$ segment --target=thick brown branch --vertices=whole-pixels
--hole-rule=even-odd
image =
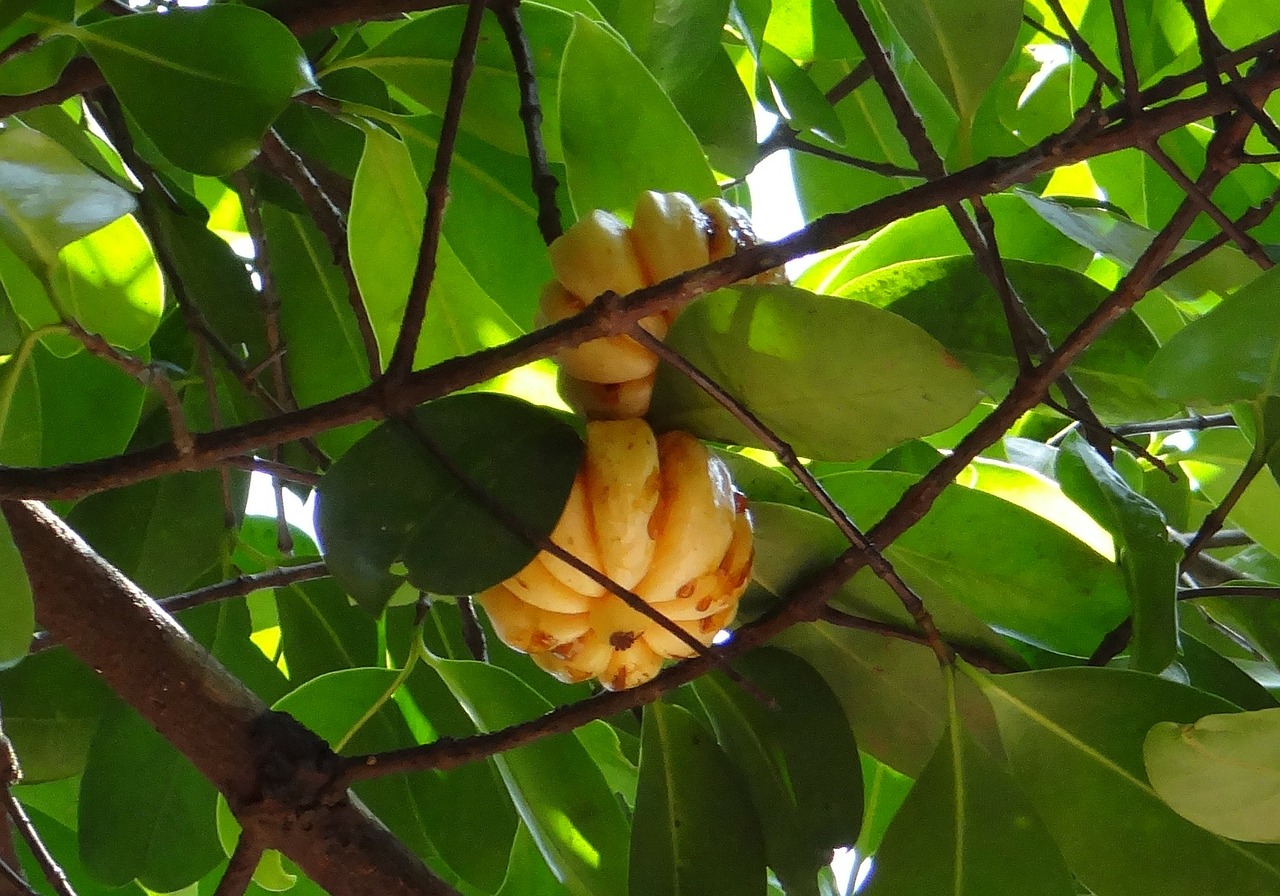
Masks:
[[[319,885],[335,896],[424,896],[457,896],[439,880],[368,812],[341,794],[324,803],[315,798],[328,784],[336,758],[319,739],[285,715],[270,712],[261,700],[225,670],[145,594],[101,558],[46,507],[34,502],[3,502],[2,509],[25,564],[35,597],[37,620],[83,662],[98,672],[106,682],[200,770],[225,796],[237,815],[248,813],[264,844],[287,854]]]

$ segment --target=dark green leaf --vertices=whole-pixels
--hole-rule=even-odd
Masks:
[[[521,817],[533,834],[543,855],[569,893],[579,896],[622,896],[626,893],[628,825],[619,803],[586,750],[573,734],[564,733],[549,736],[493,757]],[[513,675],[496,667],[471,661],[435,659],[431,663],[481,731],[493,731],[540,716],[552,707]]]
[[[708,730],[691,714],[680,707],[657,702],[645,707],[639,780],[631,849],[630,896],[692,896],[709,893],[760,894],[765,893],[765,848],[748,790]]]
[[[378,659],[376,623],[368,614],[354,605],[334,580],[322,579],[285,586],[275,590],[284,653],[292,682],[297,685],[332,671],[370,665]]]
[[[933,755],[889,827],[878,851],[867,896],[933,896],[944,893],[954,896],[1021,896],[1030,892],[1047,896],[1071,896],[1074,892],[1069,871],[1044,826],[1008,773],[967,731],[954,699],[954,688],[950,688],[949,723]]]
[[[828,460],[854,460],[872,457],[914,437],[934,433],[962,419],[978,400],[977,382],[933,337],[904,318],[859,302],[844,301],[785,286],[734,288],[705,297],[685,310],[670,331],[668,343],[747,406],[802,456]],[[705,438],[759,447],[758,441],[716,401],[679,374],[663,366],[655,390],[651,420],[662,429],[683,429]],[[827,409],[822,415],[811,413],[817,405]]]
[[[914,782],[868,754],[861,753],[862,773],[866,788],[864,822],[855,848],[858,855],[873,855],[878,849],[886,830],[910,791]]]
[[[438,594],[469,594],[501,581],[525,566],[537,550],[503,524],[423,445],[423,433],[480,489],[532,532],[548,535],[560,517],[583,449],[576,432],[555,415],[511,397],[489,393],[470,393],[443,398],[417,408],[412,427],[404,422],[385,423],[360,441],[330,468],[319,488],[316,523],[332,575],[362,606],[378,615],[405,577],[416,587]],[[391,571],[395,565],[403,565],[404,573]]]
[[[996,293],[971,256],[937,259],[894,265],[839,286],[838,293],[891,310],[923,327],[974,372],[989,394],[1000,399],[1009,389],[1018,371],[1005,317]],[[1156,352],[1156,342],[1140,319],[1131,314],[1116,322],[1084,351],[1069,371],[1101,417],[1108,420],[1150,419],[1176,414],[1181,408],[1151,390],[1143,376],[1146,363]],[[1006,271],[1031,315],[1039,322],[1055,345],[1060,343],[1091,310],[1105,299],[1110,291],[1084,275],[1058,267],[1010,260],[1005,263]]]
[[[630,219],[637,195],[646,190],[683,192],[700,201],[719,194],[715,180],[698,141],[661,88],[637,58],[604,28],[579,15],[574,20],[574,29],[565,49],[561,72],[560,127],[569,191],[575,209],[580,216],[598,207]]]
[[[68,778],[82,772],[91,741],[110,696],[104,683],[65,650],[50,650],[29,657],[14,668],[0,672],[0,704],[4,706],[3,732],[11,739],[18,756],[25,783],[31,784]]]
[[[1182,652],[1177,663],[1187,675],[1188,683],[1192,686],[1220,697],[1246,710],[1274,709],[1279,703],[1264,687],[1228,659],[1184,630],[1181,634]]]
[[[129,883],[122,887],[110,887],[99,884],[86,871],[79,858],[77,836],[74,828],[62,823],[36,808],[27,805],[28,813],[43,843],[70,881],[74,881],[76,896],[146,896],[147,892],[136,883]],[[26,870],[28,880],[41,895],[57,896],[43,881],[43,872],[31,854],[23,838],[17,838],[18,853]]]
[[[1176,609],[1178,569],[1183,547],[1169,538],[1164,516],[1156,506],[1131,488],[1115,470],[1077,433],[1064,442],[1058,454],[1057,477],[1066,494],[1114,536],[1117,547],[1117,563],[1123,573],[1133,610],[1133,636],[1130,644],[1132,668],[1157,674],[1175,659],[1179,645]]]
[[[1275,290],[1280,274],[1269,270],[1225,299],[1205,316],[1193,322],[1163,345],[1146,370],[1148,379],[1160,395],[1183,404],[1222,405],[1280,394],[1280,316],[1275,315]]]
[[[1181,818],[1162,801],[1148,782],[1143,764],[1142,745],[1149,728],[1161,721],[1188,723],[1211,713],[1230,711],[1230,706],[1206,694],[1147,674],[1115,669],[1071,668],[992,677],[973,672],[994,708],[1014,774],[1052,834],[1072,870],[1090,890],[1102,896],[1200,896],[1208,891],[1263,896],[1280,888],[1280,849],[1244,845],[1210,833]]]
[[[778,703],[778,709],[768,709],[720,674],[705,676],[694,685],[720,742],[743,777],[764,835],[769,866],[790,893],[817,893],[817,872],[828,865],[834,848],[851,846],[857,840],[863,807],[863,788],[856,744],[840,703],[822,678],[807,663],[786,652],[766,649],[753,652],[734,663],[737,669]]]
[[[296,93],[315,87],[307,59],[294,37],[280,21],[260,10],[246,6],[215,4],[197,9],[168,10],[164,13],[114,17],[77,31],[77,35],[141,130],[172,163],[195,173],[218,175],[238,170],[254,158],[266,130]]]
[[[124,450],[138,425],[147,391],[138,381],[110,363],[84,351],[67,358],[58,358],[43,347],[36,347],[31,360],[39,387],[41,451],[40,464],[50,467],[111,456]]]
[[[107,712],[91,746],[81,788],[78,827],[81,860],[96,879],[110,886],[120,886],[136,879],[153,891],[172,892],[195,882],[224,858],[215,827],[216,791],[197,769],[133,710],[121,704]]]
[[[520,822],[513,844],[505,878],[495,896],[562,896],[564,889],[540,853],[537,843],[526,825]]]
[[[94,548],[140,587],[156,598],[181,592],[221,561],[225,534],[221,486],[217,472],[173,474],[91,496],[78,503],[67,520]]]

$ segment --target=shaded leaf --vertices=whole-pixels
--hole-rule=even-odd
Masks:
[[[417,432],[401,421],[382,424],[350,449],[326,474],[318,489],[316,524],[331,574],[360,604],[377,616],[400,583],[407,578],[414,586],[437,594],[470,594],[494,584],[521,570],[537,550],[507,528],[424,445],[419,434],[426,434],[463,473],[532,532],[548,535],[558,520],[578,466],[583,446],[575,430],[548,411],[507,396],[489,393],[470,393],[446,397],[419,407],[413,415]]]
[[[674,896],[712,893],[762,895],[765,891],[765,847],[747,789],[712,736],[694,716],[680,707],[657,702],[645,707],[639,780],[631,849],[630,896]]]
[[[216,791],[192,764],[130,708],[119,703],[107,712],[93,741],[81,785],[78,829],[81,861],[96,879],[110,886],[120,886],[136,879],[150,889],[162,892],[177,891],[200,879],[224,857],[217,836],[215,821]]]
[[[111,363],[87,352],[80,352],[68,358],[57,358],[42,345],[34,350],[31,361],[39,387],[38,430],[41,436],[40,464],[49,467],[107,457],[124,451],[138,425],[147,391],[143,385]]]
[[[1280,843],[1280,753],[1280,709],[1273,708],[1252,712],[1208,715],[1191,724],[1158,723],[1147,733],[1143,753],[1147,772],[1156,791],[1179,815],[1223,837],[1253,842]]]
[[[914,437],[934,433],[962,419],[978,401],[977,382],[934,338],[907,319],[860,302],[844,301],[785,286],[728,288],[701,299],[680,314],[666,341],[730,393],[738,397],[800,455],[817,459],[848,461],[872,457]],[[760,447],[759,442],[720,404],[665,364],[660,370],[650,418],[658,428],[687,430],[704,438]]]
[[[111,698],[109,689],[94,673],[64,650],[49,650],[30,656],[15,667],[0,671],[0,702],[4,709],[3,729],[17,752],[25,785],[69,778],[81,772],[100,719]]]
[[[563,55],[559,101],[560,129],[570,196],[579,217],[598,207],[630,219],[636,196],[645,190],[684,192],[698,201],[718,195],[717,185],[699,143],[654,78],[624,45],[599,25],[578,14]]]
[[[944,893],[954,896],[1014,896],[1031,893],[1047,896],[1072,896],[1074,889],[1069,871],[1044,826],[1016,784],[994,758],[969,735],[955,702],[954,687],[949,687],[949,723],[933,755],[891,823],[878,850],[873,874],[866,890],[867,896],[933,896]]]
[[[13,542],[7,523],[0,519],[0,670],[7,668],[26,656],[35,624],[33,596],[21,555]]]
[[[542,854],[568,892],[580,896],[622,896],[626,893],[628,825],[618,802],[582,744],[571,734],[562,732],[494,756],[494,760],[525,825],[529,827]],[[481,731],[492,731],[536,717],[550,710],[552,706],[509,672],[474,661],[432,659],[431,663]]]
[[[315,86],[307,59],[294,37],[280,21],[260,10],[245,6],[214,4],[199,9],[166,10],[164,14],[112,17],[75,32],[134,121],[170,162],[194,173],[218,175],[238,170],[254,158],[266,130],[294,95]]]

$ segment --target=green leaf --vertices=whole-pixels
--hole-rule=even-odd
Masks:
[[[148,236],[134,217],[126,216],[62,248],[49,273],[49,283],[59,307],[89,332],[101,335],[111,344],[134,352],[145,346],[158,327],[164,310],[164,289],[160,269]]]
[[[384,366],[396,342],[416,265],[426,207],[426,201],[407,149],[402,142],[379,128],[369,127],[353,186],[348,234],[351,263],[366,308],[378,339],[380,353]]]
[[[130,883],[122,887],[109,887],[98,884],[85,869],[79,858],[77,836],[74,826],[74,814],[69,825],[55,819],[39,809],[27,804],[28,813],[36,828],[42,842],[69,880],[74,882],[76,896],[147,896],[147,891],[135,883]],[[27,874],[27,878],[41,894],[54,892],[41,888],[42,872],[23,839],[17,838],[17,851]],[[22,788],[16,792],[24,794],[19,799],[27,798],[29,790]]]
[[[999,399],[1009,390],[1018,370],[1000,300],[970,255],[898,264],[842,284],[837,293],[882,307],[915,322],[937,339],[976,375],[988,393]],[[1145,363],[1156,353],[1156,342],[1137,315],[1129,314],[1121,318],[1083,352],[1069,371],[1103,420],[1127,420],[1155,418],[1176,414],[1181,408],[1150,388],[1144,376]],[[1092,309],[1103,301],[1110,291],[1085,275],[1055,266],[1006,260],[1006,271],[1030,313],[1044,328],[1053,344],[1058,345]]]
[[[537,842],[527,826],[522,821],[518,826],[503,884],[494,896],[562,896],[564,889],[541,855]]]
[[[1253,842],[1280,843],[1280,746],[1280,709],[1273,708],[1253,712],[1208,715],[1191,724],[1158,723],[1148,732],[1144,744],[1144,760],[1154,790],[1181,816],[1222,837]]]
[[[0,703],[4,708],[3,731],[11,740],[19,758],[25,785],[70,778],[83,770],[93,736],[111,696],[104,682],[65,650],[48,650],[29,657],[15,667],[0,671]]]
[[[1097,896],[1201,896],[1206,892],[1267,895],[1280,887],[1280,850],[1247,846],[1205,831],[1175,814],[1148,783],[1143,763],[1143,741],[1150,728],[1160,721],[1187,723],[1211,713],[1227,712],[1231,706],[1204,693],[1150,675],[1118,669],[1068,668],[993,677],[972,672],[993,706],[1015,779],[1021,784],[1076,876]]]
[[[971,120],[1014,48],[1021,25],[1023,4],[1017,0],[996,0],[984,3],[957,3],[946,0],[883,0],[883,9],[911,51],[963,120]]]
[[[550,412],[507,396],[489,393],[470,393],[446,397],[419,407],[412,416],[417,432],[403,421],[384,423],[350,449],[326,474],[318,489],[316,523],[331,574],[359,603],[377,616],[402,580],[437,594],[470,594],[494,584],[521,570],[537,551],[496,517],[423,445],[419,434],[426,434],[476,486],[534,533],[549,534],[559,519],[583,450],[575,430]],[[402,574],[390,570],[400,563],[407,570]]]
[[[861,832],[855,848],[859,855],[873,855],[877,850],[889,825],[909,793],[914,782],[868,754],[861,753],[862,773],[866,788],[864,819]]]
[[[945,693],[936,658],[927,647],[899,639],[820,622],[788,628],[770,643],[804,659],[819,672],[840,702],[861,748],[901,773],[914,778],[926,764],[946,722]]]
[[[816,459],[849,461],[873,457],[912,438],[937,432],[962,419],[978,402],[978,383],[933,337],[904,318],[863,303],[844,301],[785,286],[728,288],[698,300],[679,316],[666,342],[741,401],[800,455]],[[660,370],[650,418],[659,429],[683,429],[704,438],[760,447],[758,440],[716,401],[665,364]]]
[[[873,875],[865,892],[870,896],[933,896],[944,893],[956,896],[1016,896],[1033,893],[1049,896],[1073,896],[1072,876],[1044,826],[1022,792],[997,761],[971,737],[957,708],[953,684],[949,689],[949,723],[933,755],[889,827],[878,850]]]
[[[619,803],[585,748],[572,733],[552,735],[493,757],[523,822],[529,827],[544,858],[569,892],[578,896],[623,896],[627,891],[628,824]],[[513,675],[497,667],[471,661],[432,659],[431,663],[481,731],[490,732],[540,716],[551,709],[551,705]]]
[[[1255,449],[1241,430],[1233,428],[1217,428],[1197,433],[1194,448],[1186,452],[1170,452],[1169,459],[1177,461],[1194,481],[1202,495],[1215,503],[1223,502]],[[1274,476],[1258,475],[1252,480],[1232,509],[1228,519],[1273,554],[1280,554],[1280,486]]]
[[[848,721],[836,696],[811,666],[789,653],[765,648],[741,657],[734,666],[779,704],[777,709],[769,709],[718,673],[701,678],[693,685],[719,740],[744,780],[764,835],[769,866],[790,893],[817,893],[817,873],[829,864],[833,849],[855,844],[863,811],[863,787],[857,749]]]
[[[372,72],[439,116],[445,113],[453,59],[456,54],[467,10],[457,7],[424,12],[362,54],[337,64],[343,66],[358,66]],[[495,17],[486,16],[481,25],[475,69],[468,83],[461,122],[462,129],[508,153],[522,155],[527,152],[523,126],[517,114],[521,99],[509,48]],[[572,26],[572,19],[563,12],[537,3],[523,4],[519,12],[530,47],[544,117],[542,132],[551,161],[562,160],[558,119],[559,67]]]
[[[0,519],[0,671],[16,663],[26,656],[35,624],[33,596],[22,559],[12,539],[7,523]]]
[[[367,386],[370,381],[368,362],[342,273],[333,262],[331,250],[310,218],[290,213],[269,202],[261,206],[264,229],[271,254],[271,266],[281,303],[280,320],[282,339],[289,348],[283,359],[294,394],[301,406],[314,405]],[[330,430],[317,436],[318,444],[331,455],[340,456],[370,428],[366,425]]]
[[[379,654],[376,622],[364,610],[353,604],[336,582],[330,579],[320,579],[290,585],[275,589],[282,643],[291,681],[297,685],[332,671],[371,665],[377,661]]]
[[[1161,347],[1147,368],[1147,377],[1158,394],[1183,404],[1222,405],[1280,394],[1280,318],[1275,313],[1275,292],[1280,273],[1273,270],[1264,273],[1225,299],[1207,314],[1191,323]]]
[[[200,174],[221,175],[240,169],[255,157],[265,132],[295,94],[316,87],[305,54],[285,25],[265,12],[247,6],[214,4],[196,9],[167,10],[163,13],[112,17],[75,32],[134,121],[169,161],[181,168]]]
[[[1133,610],[1133,635],[1130,645],[1132,667],[1140,671],[1159,673],[1175,659],[1179,646],[1178,626],[1176,612],[1178,569],[1183,552],[1182,546],[1169,538],[1163,513],[1154,504],[1132,489],[1116,471],[1079,434],[1073,433],[1063,444],[1058,454],[1056,473],[1065,493],[1114,536],[1117,548],[1117,563],[1123,573]]]
[[[197,769],[133,710],[120,703],[107,712],[93,741],[81,786],[78,829],[81,861],[97,880],[110,886],[121,886],[135,879],[154,891],[171,892],[194,883],[224,858],[215,826],[216,791]]]
[[[41,443],[40,465],[50,467],[108,457],[124,451],[138,425],[147,392],[146,387],[111,363],[87,352],[80,352],[68,358],[58,358],[42,346],[37,346],[30,360],[39,386],[39,411]]]
[[[579,216],[599,207],[630,220],[636,197],[645,190],[684,192],[699,201],[718,195],[717,184],[698,141],[653,77],[622,43],[599,25],[578,14],[564,52],[559,100],[560,130],[571,200]]]
[[[60,144],[39,131],[21,126],[6,128],[0,135],[0,238],[27,264],[40,269],[55,264],[60,249],[133,211],[136,205],[132,195],[86,166]]]
[[[221,561],[225,528],[219,475],[215,472],[173,474],[90,496],[77,504],[68,517],[69,524],[102,555],[152,597],[158,598],[182,592]]]
[[[674,896],[712,893],[737,894],[763,894],[765,890],[765,849],[750,798],[742,780],[701,722],[681,707],[657,702],[645,707],[641,752],[640,777],[632,835],[630,896]]]
[[[760,72],[769,79],[781,115],[797,130],[811,130],[821,137],[837,144],[843,144],[846,138],[844,128],[836,112],[808,73],[783,52],[767,42],[760,47],[759,58]]]

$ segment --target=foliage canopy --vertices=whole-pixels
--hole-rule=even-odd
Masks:
[[[1269,216],[1280,195],[1280,6],[1258,0],[863,0],[518,0],[139,4],[22,0],[0,6],[0,739],[0,893],[399,894],[638,896],[840,893],[829,862],[840,846],[874,858],[872,896],[1045,894],[1119,896],[1280,893],[1280,374],[1280,225]],[[500,643],[468,597],[523,568],[556,523],[579,462],[581,428],[555,393],[555,352],[687,304],[669,336],[649,419],[711,442],[752,504],[757,555],[742,612],[720,645],[627,692],[561,684]],[[539,329],[534,323],[550,241],[593,208],[627,216],[644,189],[753,204],[747,174],[785,153],[804,229]],[[319,543],[284,519],[245,513],[251,471],[271,477],[277,497],[319,495]],[[794,286],[740,283],[790,261]]]

